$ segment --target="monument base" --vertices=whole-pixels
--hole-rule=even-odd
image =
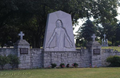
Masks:
[[[68,64],[71,66],[69,67],[74,67],[72,65],[74,64],[72,63],[77,63],[78,65],[78,67],[88,67],[90,63],[89,58],[90,60],[90,56],[89,55],[91,54],[88,55],[86,52],[88,52],[86,49],[85,54],[84,53],[84,52],[83,52],[79,50],[80,51],[55,51],[57,52],[53,51],[55,52],[51,51],[44,51],[43,54],[44,52],[43,57],[43,66],[44,68],[49,67],[50,67],[52,63],[55,63],[57,66],[58,68],[62,62],[63,64],[64,62],[65,66]],[[86,55],[84,56],[82,55]]]

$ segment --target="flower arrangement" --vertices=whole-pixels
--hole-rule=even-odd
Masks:
[[[63,64],[62,62],[60,65],[61,68],[64,68],[65,66],[64,62]]]
[[[68,69],[70,67],[68,63],[66,66]]]
[[[73,63],[72,66],[74,67],[78,67],[78,64],[77,63]]]
[[[89,63],[90,69],[92,67],[91,63],[90,65]]]
[[[51,66],[53,68],[55,68],[57,65],[54,63],[52,63]]]
[[[49,68],[51,68],[51,66],[46,67]]]
[[[94,65],[94,68],[97,68],[97,65]]]

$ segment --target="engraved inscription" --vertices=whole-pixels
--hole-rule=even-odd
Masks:
[[[100,55],[100,49],[93,49],[93,55]]]
[[[28,48],[20,48],[20,54],[28,54]]]

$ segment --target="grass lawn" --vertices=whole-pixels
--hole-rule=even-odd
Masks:
[[[111,46],[107,47],[102,47],[102,49],[113,49],[115,51],[116,49],[119,53],[120,51],[120,47],[116,46]],[[81,49],[81,47],[76,47],[76,49]],[[86,47],[83,48],[86,49]]]
[[[55,69],[37,69],[21,70],[0,70],[0,78],[120,78],[120,69],[119,67],[117,68],[71,68]]]
[[[116,50],[120,52],[120,47],[116,46],[110,46],[108,47],[102,47],[102,49],[113,49],[115,51]]]

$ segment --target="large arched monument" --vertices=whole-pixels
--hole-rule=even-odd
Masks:
[[[73,29],[72,24],[71,15],[62,11],[58,11],[48,14],[47,24],[46,25],[46,29],[44,41],[44,47],[43,45],[44,51],[76,51],[74,40]]]

